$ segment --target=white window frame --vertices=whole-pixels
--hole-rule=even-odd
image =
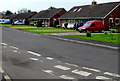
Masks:
[[[120,25],[120,18],[115,18],[115,25]],[[118,24],[117,22],[116,24],[116,20],[119,20]]]
[[[83,9],[81,8],[80,8],[76,11],[79,12]]]
[[[77,11],[77,8],[76,8],[72,11],[75,12]]]
[[[109,18],[109,24],[111,19],[113,24],[113,18]]]

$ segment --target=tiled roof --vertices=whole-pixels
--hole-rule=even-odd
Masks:
[[[27,18],[31,17],[36,13],[38,12],[27,12],[29,13],[24,13],[18,14],[20,15],[15,18],[16,19],[29,19]]]
[[[19,15],[17,14],[12,14],[3,18],[7,19],[13,19]]]
[[[74,18],[89,17],[104,17],[105,16],[119,4],[120,4],[120,2],[110,2],[112,3],[107,3],[92,5],[78,6],[76,6],[70,9],[67,13],[60,17],[60,19],[69,18]]]
[[[32,19],[37,18],[50,18],[57,14],[58,13],[63,9],[65,8],[60,8],[58,9],[46,10],[40,11],[39,13],[32,17]]]

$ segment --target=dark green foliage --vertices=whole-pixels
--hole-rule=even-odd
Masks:
[[[91,37],[91,32],[89,31],[86,32],[86,37]]]
[[[112,27],[112,29],[117,29],[119,27]]]
[[[115,30],[111,30],[112,34],[113,33],[117,32]]]
[[[56,28],[60,28],[60,25],[57,25]]]
[[[104,32],[105,35],[109,34],[107,33],[109,32]]]
[[[2,14],[6,16],[13,14],[11,11],[7,10],[8,11],[3,11]]]
[[[42,27],[43,20],[37,20],[36,26],[38,27]]]
[[[48,8],[48,10],[57,9],[57,8],[50,6],[52,7]]]
[[[64,25],[66,29],[68,25],[68,22],[65,22]]]

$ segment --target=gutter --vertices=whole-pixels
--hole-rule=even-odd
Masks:
[[[65,19],[103,19],[103,17],[78,17],[74,18],[59,18],[60,20]]]
[[[51,19],[49,18],[30,18],[33,19]]]

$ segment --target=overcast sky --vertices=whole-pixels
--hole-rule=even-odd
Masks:
[[[74,6],[86,5],[90,5],[93,0],[0,0],[0,12],[4,11],[9,10],[13,12],[17,12],[19,10],[23,8],[26,8],[30,10],[39,12],[39,11],[49,8],[51,6],[58,8],[66,8],[64,9],[68,10]],[[96,3],[100,3],[113,2],[120,1],[120,0],[95,0],[98,2]]]

